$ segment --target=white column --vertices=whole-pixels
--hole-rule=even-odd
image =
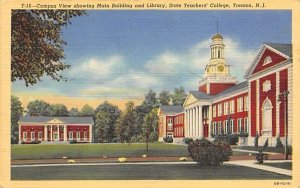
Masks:
[[[259,114],[261,110],[260,108],[260,104],[259,97],[260,99],[259,91],[259,87],[260,87],[259,83],[259,79],[257,79],[256,82],[256,131],[259,132],[260,123],[259,121],[260,117]]]
[[[50,129],[51,128],[50,133],[51,135],[50,136],[50,140],[52,143],[53,139],[53,125],[51,125]]]
[[[58,138],[58,142],[60,139],[60,125],[57,125],[57,130]]]
[[[288,145],[292,145],[292,126],[293,120],[292,115],[293,101],[293,79],[292,75],[293,71],[292,70],[292,66],[288,67],[288,87],[287,87],[289,92],[288,97],[288,128]],[[295,84],[294,86],[296,86]]]
[[[187,112],[188,111],[184,110],[184,137],[186,137],[187,131]]]
[[[67,141],[67,128],[65,124],[64,127],[64,141]]]
[[[193,135],[195,138],[196,134],[196,109],[194,106],[193,111]]]
[[[188,124],[189,131],[188,132],[188,136],[191,137],[191,133],[192,123],[192,116],[191,109],[188,110],[189,116],[189,126]]]
[[[45,125],[44,128],[44,141],[47,141],[47,125]]]
[[[91,144],[92,140],[92,125],[89,125],[89,141]]]
[[[204,126],[203,128],[202,114],[202,106],[199,106],[199,111],[200,111],[199,115],[200,113],[199,120],[200,123],[199,128],[199,137],[202,138],[203,138],[204,134],[203,133]]]
[[[280,92],[279,88],[280,86],[280,79],[279,72],[276,72],[276,95],[275,93],[276,98],[276,132],[275,136],[279,135],[280,134],[279,123],[280,109],[279,111],[280,107],[280,101],[277,100],[278,98],[278,96]]]
[[[22,140],[21,142],[21,133],[22,135],[21,130],[21,125],[19,124],[18,123],[19,127],[19,139],[18,143],[21,144]]]
[[[195,124],[196,128],[196,132],[195,130],[196,134],[196,137],[200,136],[199,135],[199,108],[200,107],[196,106],[196,126]]]

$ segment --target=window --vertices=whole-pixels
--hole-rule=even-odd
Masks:
[[[243,132],[242,127],[242,118],[239,118],[237,122],[238,122],[238,128],[237,126],[238,129],[239,134],[241,132]]]
[[[213,117],[216,117],[216,105],[213,105]]]
[[[27,132],[23,132],[23,140],[27,140]]]
[[[87,131],[84,131],[84,140],[87,140]]]
[[[35,140],[35,132],[31,132],[31,140]]]
[[[237,101],[238,109],[237,110],[238,112],[242,112],[243,110],[243,97],[239,97]]]
[[[218,123],[218,134],[221,134],[222,132],[222,122],[220,120]]]
[[[235,104],[234,100],[231,100],[230,103],[230,114],[233,114],[235,111]]]
[[[214,122],[212,124],[212,128],[213,130],[212,131],[214,136],[217,132],[217,125],[216,124],[218,123]]]
[[[73,132],[69,132],[69,140],[73,140]]]
[[[222,104],[218,104],[218,116],[222,116]]]
[[[173,128],[173,120],[174,119],[170,118],[168,119],[168,123],[167,127],[168,125],[168,130],[172,130]]]
[[[225,120],[224,123],[224,133],[227,134],[228,132],[228,120]]]
[[[42,140],[42,132],[38,132],[38,139],[41,140]]]
[[[248,100],[248,96],[245,96],[244,99],[244,111],[248,111],[248,110],[249,106],[248,108],[249,103]]]
[[[248,134],[248,118],[244,118],[244,132],[247,132]]]
[[[229,133],[233,133],[234,131],[234,121],[235,120],[231,119],[230,124]]]
[[[228,115],[228,101],[226,102],[224,102],[224,115]]]
[[[272,62],[272,60],[270,56],[267,56],[264,60],[263,66],[268,64]]]
[[[264,103],[263,105],[262,112],[262,134],[265,136],[271,136],[272,130],[272,107],[273,109],[271,101],[267,98]]]
[[[76,132],[76,139],[79,140],[80,140],[80,132]]]

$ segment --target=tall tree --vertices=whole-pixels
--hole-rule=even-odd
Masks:
[[[175,105],[179,106],[183,105],[184,101],[185,101],[186,95],[184,88],[182,86],[179,88],[175,88],[173,94],[171,96],[173,105]]]
[[[52,104],[54,105],[50,105],[51,111],[51,116],[68,116],[68,112],[67,107],[63,104]]]
[[[99,113],[103,115],[100,116],[106,116],[106,118],[110,121],[104,121],[108,124],[106,125],[105,126],[105,133],[103,134],[107,135],[105,137],[108,142],[112,142],[112,141],[115,137],[115,128],[117,120],[120,116],[121,114],[121,110],[116,106],[105,101],[105,102],[98,106],[95,111],[97,115],[96,116],[96,122],[98,121],[99,123],[98,117],[99,119]],[[101,131],[96,129],[101,129],[101,125],[100,127],[98,126],[99,127],[95,127],[95,137],[100,137],[100,135],[96,135]]]
[[[28,113],[29,115],[44,116],[51,116],[51,108],[50,104],[42,100],[33,100],[35,101],[30,101],[27,106]]]
[[[104,140],[109,140],[109,138],[108,133],[110,128],[109,126],[111,123],[110,114],[108,112],[104,111],[99,111],[96,115],[95,132],[95,139],[98,143],[99,142],[103,143]]]
[[[19,134],[18,123],[17,123],[19,119],[22,115],[23,109],[22,105],[18,97],[12,95],[11,98],[11,143],[14,144],[18,143],[19,139]]]
[[[65,58],[63,46],[67,44],[61,37],[63,27],[71,23],[70,21],[73,17],[80,16],[86,13],[85,11],[77,10],[12,10],[11,19],[11,81],[16,81],[17,79],[25,81],[26,86],[34,84],[41,80],[44,74],[58,81],[66,79],[58,72],[70,67],[70,66],[61,61]]]
[[[91,106],[87,104],[85,105],[81,108],[79,115],[80,113],[80,116],[93,116],[94,117],[95,116],[95,112],[93,108],[92,106],[91,108]]]
[[[158,119],[159,121],[157,114],[158,109],[156,108],[154,108],[144,117],[143,132],[146,137],[151,138],[151,141],[155,141],[155,135],[157,135],[158,123]]]
[[[69,112],[69,116],[74,117],[75,117],[79,116],[79,112],[78,108],[71,108]]]
[[[118,123],[118,128],[116,133],[120,133],[117,135],[119,136],[123,139],[126,139],[129,145],[134,134],[134,130],[135,126],[137,123],[137,116],[136,112],[134,108],[134,103],[131,101],[130,101],[126,104],[126,108]]]
[[[158,107],[159,104],[157,98],[156,99],[156,94],[153,90],[149,90],[147,94],[145,94],[145,96],[144,100],[141,105],[137,106],[136,106],[135,110],[137,114],[137,122],[134,133],[136,135],[141,135],[142,133],[142,127],[144,123],[144,117],[154,108]]]
[[[162,105],[169,105],[171,100],[171,96],[169,92],[170,91],[164,90],[160,92],[159,97],[159,103]]]

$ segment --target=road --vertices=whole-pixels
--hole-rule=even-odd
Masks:
[[[259,179],[257,180],[265,179],[290,179],[292,177],[247,167],[238,166],[231,164],[224,164],[220,166],[200,166],[192,162],[182,162],[180,163],[114,163],[110,164],[106,163],[82,164],[74,163],[76,164],[57,164],[29,166],[15,165],[11,166],[11,179],[14,180],[207,180],[212,179],[216,180],[233,179]]]

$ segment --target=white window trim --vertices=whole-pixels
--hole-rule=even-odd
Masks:
[[[232,100],[230,102],[230,114],[234,114],[235,112],[235,102],[236,101]]]
[[[234,133],[234,119],[231,119],[230,126],[230,133]]]
[[[69,140],[73,140],[74,136],[73,138],[73,132],[69,132]]]
[[[248,122],[248,118],[246,118],[248,117],[244,118],[244,132],[248,132],[247,133],[249,132],[248,128],[249,130]]]
[[[43,132],[39,131],[38,134],[38,140],[42,140],[43,136]],[[40,138],[40,136],[41,136],[41,137]]]
[[[265,57],[263,64],[263,66],[264,66],[271,63],[272,62],[272,58],[270,56],[266,56],[268,57]]]
[[[225,120],[224,123],[224,134],[227,134],[228,126],[228,120]]]
[[[31,132],[31,141],[34,141],[35,139],[35,132]]]
[[[23,132],[23,140],[27,140],[28,138],[28,133],[27,132]]]
[[[76,133],[76,140],[80,140],[80,132],[78,130]],[[78,136],[79,133],[79,138]]]
[[[245,96],[244,99],[244,111],[248,111],[249,105],[248,100],[248,96]]]
[[[86,130],[85,132],[84,130],[84,140],[87,140],[87,135],[88,135]]]
[[[222,109],[223,111],[222,106],[223,106],[221,102],[219,105],[218,103],[218,116],[222,116]]]
[[[242,118],[239,118],[237,121],[237,131],[238,133],[242,132]]]
[[[227,101],[225,102],[224,103],[224,115],[228,115],[228,101]]]
[[[216,105],[213,105],[213,117],[216,117]]]

